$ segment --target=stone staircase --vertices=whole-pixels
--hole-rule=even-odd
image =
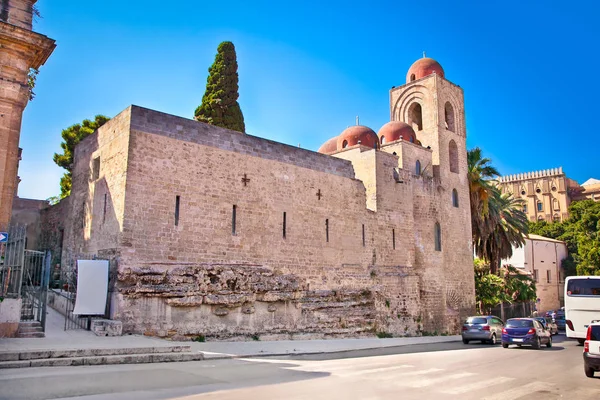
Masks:
[[[40,322],[36,321],[30,322],[20,322],[17,334],[17,338],[44,338],[45,334]]]
[[[100,365],[117,364],[129,364],[171,362],[199,361],[204,359],[204,354],[200,352],[192,352],[190,346],[162,346],[156,347],[109,348],[99,349],[78,349],[46,350],[10,351],[0,352],[0,369],[13,368],[36,367]]]

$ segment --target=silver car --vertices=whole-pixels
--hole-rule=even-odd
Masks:
[[[502,330],[504,326],[504,322],[495,316],[471,316],[473,317],[468,317],[462,328],[462,339],[464,344],[468,344],[472,340],[479,340],[483,343],[489,343],[494,345],[498,343],[502,336]]]

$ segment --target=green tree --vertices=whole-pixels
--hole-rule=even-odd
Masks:
[[[495,180],[499,175],[498,171],[491,165],[491,160],[482,156],[481,149],[477,147],[468,151],[468,177],[469,181],[473,246],[476,254],[490,263],[490,270],[492,274],[498,274],[501,259],[512,256],[512,246],[521,247],[524,243],[524,235],[528,230],[527,218],[522,209],[521,201],[513,198],[510,194],[502,194],[495,184]]]
[[[62,154],[55,153],[53,159],[57,165],[67,170],[61,179],[60,183],[61,191],[60,195],[61,199],[69,196],[71,191],[73,158],[75,146],[82,140],[93,133],[97,129],[106,123],[110,119],[102,115],[96,115],[94,120],[84,119],[81,124],[75,124],[63,130],[61,134],[63,141],[61,145],[63,152]]]
[[[202,103],[195,111],[195,119],[199,121],[244,133],[245,127],[243,115],[240,107],[237,101],[239,96],[238,91],[238,67],[235,49],[233,43],[226,41],[219,44],[214,62],[210,68],[205,93],[202,99]]]
[[[475,257],[474,264],[475,292],[477,307],[480,314],[491,314],[491,308],[502,302],[506,301],[509,299],[504,288],[504,280],[500,277],[494,274],[490,273],[490,269],[489,264],[482,260]]]
[[[502,277],[504,281],[504,291],[506,295],[510,300],[510,302],[524,302],[535,301],[537,297],[536,287],[534,279],[530,276],[521,272],[516,268],[510,265],[506,265],[502,270]]]

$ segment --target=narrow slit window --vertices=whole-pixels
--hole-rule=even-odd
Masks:
[[[92,180],[94,180],[94,181],[98,179],[100,175],[100,157],[97,157],[93,159],[92,172]]]
[[[436,222],[434,228],[434,237],[435,247],[435,251],[441,251],[442,247],[441,228],[440,224]]]
[[[176,196],[175,205],[175,226],[178,226],[179,224],[180,205],[180,196],[178,195]]]
[[[395,236],[395,231],[396,230],[392,229],[392,242],[394,251],[396,249]]]
[[[105,193],[104,196],[103,213],[103,223],[104,223],[106,219],[107,203],[107,193]]]
[[[326,224],[325,222],[326,230],[326,242],[329,242],[329,221],[330,220],[326,219]]]
[[[365,226],[366,225],[362,224],[362,244],[364,248],[365,246]]]
[[[237,206],[235,205],[233,205],[232,210],[232,235],[236,235],[236,216]]]
[[[283,212],[283,237],[285,240],[286,236],[286,212]]]

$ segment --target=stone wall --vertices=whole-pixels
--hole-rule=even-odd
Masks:
[[[40,249],[51,251],[52,258],[51,263],[54,267],[61,264],[63,248],[63,242],[65,234],[65,227],[69,219],[70,203],[71,196],[62,199],[59,203],[47,207],[41,210],[41,226]]]
[[[0,338],[7,338],[16,337],[21,316],[21,299],[5,298],[0,303]]]
[[[42,250],[42,245],[41,240],[42,233],[41,214],[45,208],[49,205],[47,201],[43,200],[26,199],[17,197],[14,198],[11,220],[11,224],[22,225],[27,225],[27,237],[26,248],[32,250]]]

